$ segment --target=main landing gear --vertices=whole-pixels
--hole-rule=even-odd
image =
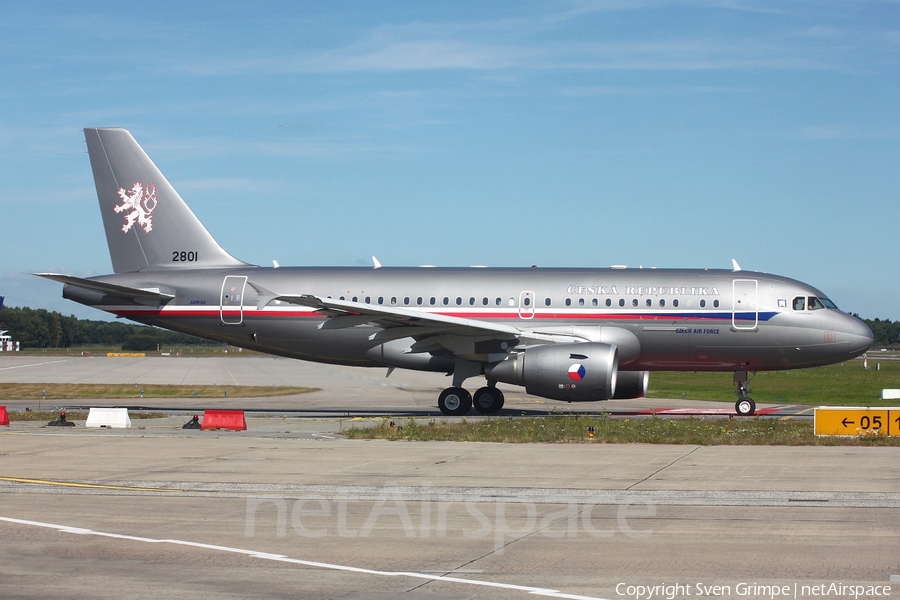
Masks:
[[[735,378],[738,388],[735,392],[738,399],[735,405],[735,411],[740,416],[751,416],[755,413],[756,405],[753,399],[747,395],[752,391],[747,384],[747,375],[746,371],[735,372]]]
[[[467,414],[473,406],[479,414],[491,415],[499,413],[504,403],[504,394],[494,386],[486,386],[477,390],[474,395],[461,387],[451,387],[442,391],[438,399],[438,407],[444,415],[453,416],[461,416]]]

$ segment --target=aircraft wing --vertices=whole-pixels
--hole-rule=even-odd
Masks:
[[[371,341],[387,341],[413,337],[415,341],[406,352],[439,354],[449,352],[458,357],[477,361],[490,362],[500,360],[514,347],[521,348],[532,344],[573,343],[597,341],[592,337],[573,331],[523,329],[504,324],[432,313],[411,308],[368,304],[304,294],[279,294],[249,280],[248,283],[258,294],[258,308],[263,308],[276,300],[310,308],[331,317],[319,326],[323,329],[336,329],[370,325],[378,327],[370,337]]]
[[[80,278],[72,276],[52,273],[35,273],[35,275],[66,284],[135,300],[166,300],[174,298],[174,294],[167,293],[157,288],[137,288],[125,286],[89,279]]]
[[[522,336],[523,331],[515,327],[473,319],[469,319],[431,313],[414,309],[361,303],[303,294],[298,295],[278,294],[252,282],[247,282],[258,292],[258,306],[261,308],[277,300],[310,308],[333,317],[321,325],[320,328],[342,328],[368,324],[381,326],[384,330],[373,335],[373,339],[395,339],[401,337],[414,337],[418,339],[441,334],[492,339],[514,340]]]

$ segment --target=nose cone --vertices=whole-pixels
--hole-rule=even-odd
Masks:
[[[846,326],[845,330],[849,340],[850,354],[854,357],[858,356],[870,349],[874,341],[874,335],[868,326],[858,318],[846,315]]]

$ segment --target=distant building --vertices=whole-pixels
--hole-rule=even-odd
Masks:
[[[0,330],[0,351],[20,351],[20,342],[12,340],[12,336],[8,335],[8,331]]]
[[[20,351],[20,342],[11,340],[13,339],[6,330],[0,330],[0,351]],[[3,306],[4,296],[0,296],[0,311],[2,311]]]

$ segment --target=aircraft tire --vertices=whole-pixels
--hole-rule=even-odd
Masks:
[[[735,405],[735,409],[736,413],[740,416],[751,416],[755,413],[756,407],[755,402],[750,398],[742,398],[737,401]]]
[[[450,387],[442,391],[438,399],[438,408],[444,415],[451,416],[461,416],[467,414],[472,407],[472,396],[468,391],[460,387]]]
[[[481,414],[490,415],[498,414],[504,404],[504,395],[498,388],[485,386],[477,390],[473,396],[473,405],[477,412]]]

